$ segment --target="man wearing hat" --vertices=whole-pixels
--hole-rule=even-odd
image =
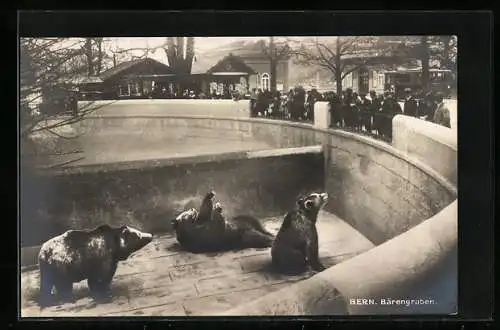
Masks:
[[[435,123],[446,127],[451,128],[450,119],[450,112],[444,102],[444,97],[443,93],[440,92],[436,94],[435,99],[435,103],[437,107],[432,120]]]
[[[405,100],[403,108],[403,111],[404,115],[416,117],[418,112],[418,106],[417,102],[414,97],[410,88],[405,88],[404,93],[405,91]]]
[[[399,104],[394,97],[394,93],[388,92],[386,94],[384,102],[382,106],[382,114],[379,131],[385,136],[392,139],[392,120],[395,115],[402,114],[402,110]]]

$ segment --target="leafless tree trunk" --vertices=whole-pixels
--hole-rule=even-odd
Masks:
[[[334,58],[335,64],[334,68],[337,68],[334,73],[335,77],[336,85],[336,92],[340,100],[342,97],[342,82],[343,80],[342,71],[340,70],[341,66],[341,49],[340,40],[341,39],[337,38],[336,43],[336,50]]]
[[[102,47],[103,42],[103,38],[95,38],[96,40],[98,52],[97,56],[96,71],[96,75],[98,75],[101,73],[102,69],[104,54],[103,48]]]
[[[190,73],[191,73],[193,60],[195,55],[195,44],[194,37],[188,37],[187,39],[186,52],[186,58],[185,56],[186,64],[186,71]]]
[[[90,76],[94,75],[94,70],[93,66],[94,62],[93,55],[92,42],[92,38],[86,38],[84,46],[84,50],[86,58],[87,66],[87,75]]]
[[[194,37],[187,37],[185,41],[185,37],[168,37],[167,40],[166,47],[164,50],[167,56],[168,63],[171,69],[176,73],[181,75],[187,75],[191,73],[193,59],[195,54],[194,49]],[[183,87],[183,81],[180,81],[178,86],[181,90]]]
[[[180,72],[184,72],[186,71],[184,53],[184,37],[178,37],[176,38],[177,42],[177,46],[176,44],[177,52],[176,50],[177,57],[179,61],[178,62]]]
[[[428,36],[422,36],[421,39],[420,50],[421,54],[422,68],[422,88],[424,92],[428,92],[429,82],[429,62],[430,60],[429,51]]]

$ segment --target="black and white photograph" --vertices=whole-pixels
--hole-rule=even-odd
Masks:
[[[450,35],[345,35],[332,36],[256,36],[19,37],[20,249],[20,317],[76,317],[311,316],[456,314],[458,310],[457,92],[459,36]]]

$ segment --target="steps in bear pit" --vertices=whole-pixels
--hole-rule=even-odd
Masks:
[[[164,235],[157,238],[150,244],[119,265],[112,286],[112,300],[108,303],[97,304],[89,298],[86,280],[74,285],[75,302],[62,304],[41,310],[33,300],[38,290],[38,270],[21,273],[21,317],[55,317],[102,316],[184,316],[211,313],[217,314],[235,306],[245,303],[304,279],[311,275],[285,276],[269,271],[270,259],[269,249],[250,249],[210,254],[194,254],[181,251],[173,235]],[[321,212],[318,219],[319,249],[320,258],[326,266],[331,266],[375,247],[370,241],[346,223],[331,213]],[[276,233],[282,221],[282,217],[264,219],[266,229]]]

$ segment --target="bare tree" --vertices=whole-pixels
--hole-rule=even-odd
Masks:
[[[167,40],[166,46],[164,49],[167,56],[168,63],[170,67],[175,73],[182,74],[190,74],[195,53],[194,47],[195,45],[194,41],[194,37],[168,37]]]
[[[357,36],[355,37],[319,37],[308,41],[302,42],[300,46],[293,50],[299,64],[306,65],[316,65],[327,69],[331,71],[335,78],[337,94],[340,96],[342,91],[342,80],[352,72],[365,65],[369,65],[374,57],[382,56],[390,53],[394,47],[378,44],[378,37],[365,37]]]
[[[195,55],[195,51],[194,46],[195,46],[194,37],[167,37],[166,48],[165,46],[164,50],[167,56],[168,64],[175,74],[179,75],[181,78],[191,73],[193,60]],[[182,79],[177,86],[181,91],[183,88],[183,82]]]
[[[52,141],[63,139],[68,140],[75,136],[65,134],[61,132],[63,127],[79,121],[98,108],[91,102],[82,106],[70,116],[56,116],[52,113],[37,111],[37,105],[45,105],[49,108],[66,107],[71,99],[71,91],[74,86],[74,80],[81,74],[83,69],[88,72],[86,64],[83,68],[81,59],[87,57],[84,52],[86,41],[78,38],[20,38],[20,47],[20,135],[23,154],[37,154],[39,149],[50,149],[44,144],[48,139]],[[41,145],[34,143],[42,136]],[[73,98],[73,105],[77,100]],[[56,153],[60,151],[50,150]]]
[[[104,54],[103,47],[103,37],[97,38],[85,38],[85,41],[83,45],[83,50],[86,58],[87,74],[89,76],[100,75],[103,65]]]
[[[441,68],[449,69],[456,72],[457,45],[457,37],[449,35],[447,36],[435,36],[429,37],[432,47],[430,47],[429,52],[430,59],[439,61]]]
[[[269,59],[270,63],[270,88],[272,92],[276,91],[277,87],[277,68],[280,61],[284,60],[289,58],[291,54],[291,48],[287,42],[276,42],[274,37],[270,36],[267,44],[263,39],[261,42],[262,51],[267,58]]]

